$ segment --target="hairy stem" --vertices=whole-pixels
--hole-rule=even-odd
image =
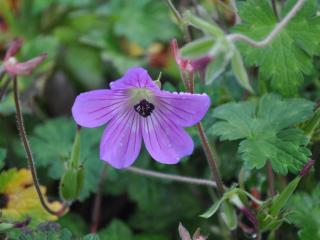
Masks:
[[[275,194],[274,179],[274,175],[271,163],[269,162],[267,163],[268,179],[268,193],[272,198]]]
[[[27,137],[24,124],[23,115],[21,111],[21,109],[19,97],[18,86],[17,78],[18,77],[14,76],[12,77],[13,85],[14,97],[16,112],[17,125],[20,136],[27,156],[28,162],[28,166],[31,172],[32,177],[35,188],[42,206],[48,213],[58,216],[61,216],[69,206],[69,204],[65,203],[62,205],[61,209],[60,209],[56,211],[51,209],[47,204],[44,197],[41,192],[40,185],[38,180],[32,153]]]
[[[209,186],[213,187],[217,187],[217,186],[216,182],[209,180],[196,178],[184,176],[175,175],[173,174],[163,173],[155,171],[142,169],[135,167],[130,167],[125,170],[136,174],[138,174],[150,177],[162,179],[166,180],[173,181],[190,184],[199,185]]]
[[[218,193],[220,197],[224,194],[224,187],[214,156],[213,152],[211,148],[207,137],[204,130],[201,122],[200,121],[197,125],[198,133],[199,136],[202,144],[203,149],[205,153],[208,164],[214,181],[215,181]],[[192,72],[189,72],[188,77],[188,79],[185,75],[187,74],[183,74],[183,70],[181,76],[183,77],[182,80],[187,83],[187,91],[191,93],[194,93],[194,76]]]
[[[107,165],[104,165],[99,181],[98,188],[98,190],[95,197],[92,215],[91,226],[91,231],[92,233],[96,233],[99,226],[100,219],[101,205],[102,197],[102,193],[103,189],[107,174]]]
[[[224,188],[223,184],[216,162],[214,158],[214,155],[209,143],[208,139],[206,135],[201,122],[200,121],[197,125],[198,131],[199,136],[207,159],[207,161],[211,171],[213,179],[215,180],[217,186],[217,190],[220,197],[222,196],[224,192]]]
[[[298,12],[306,1],[307,0],[298,0],[294,6],[290,11],[275,27],[270,33],[268,36],[263,39],[259,41],[256,41],[242,34],[234,33],[236,34],[231,34],[227,36],[228,39],[233,42],[238,41],[243,41],[256,48],[262,48],[269,44],[282,30]]]
[[[191,35],[189,31],[188,26],[185,22],[183,18],[177,9],[176,9],[171,0],[164,0],[165,2],[168,6],[171,11],[176,19],[180,27],[184,33],[185,40],[188,42],[191,41]]]

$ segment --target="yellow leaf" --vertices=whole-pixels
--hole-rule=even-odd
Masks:
[[[47,221],[53,221],[57,219],[57,217],[48,213],[45,209],[43,209],[33,184],[32,177],[30,171],[26,169],[16,170],[18,169],[11,169],[0,174],[0,209],[2,216],[0,217],[7,221],[19,221],[23,220],[28,216],[32,218],[31,225],[36,225],[42,222]],[[51,209],[56,210],[60,209],[62,205],[60,202],[57,201],[48,203]],[[46,193],[46,188],[41,186],[41,191],[44,196]]]

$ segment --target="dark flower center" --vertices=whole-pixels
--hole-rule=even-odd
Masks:
[[[139,104],[134,105],[134,110],[141,115],[141,116],[146,118],[146,117],[150,116],[153,111],[155,108],[155,106],[151,103],[144,99],[142,100],[138,103]]]
[[[8,197],[6,197],[8,196],[4,194],[0,194],[0,209],[6,208],[9,201]]]

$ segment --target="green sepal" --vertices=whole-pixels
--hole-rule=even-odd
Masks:
[[[227,226],[231,231],[236,229],[237,225],[237,215],[234,206],[230,203],[226,201],[222,204],[221,208],[221,212],[220,213],[223,220]]]
[[[309,142],[311,141],[313,136],[314,136],[315,132],[320,129],[320,108],[318,108],[315,112],[313,117],[304,124],[303,123],[303,127],[302,127],[306,136],[307,137]]]
[[[79,161],[80,157],[80,129],[77,129],[73,145],[72,149],[71,154],[69,165],[72,168],[78,168]]]
[[[197,59],[206,55],[207,55],[211,48],[214,46],[215,42],[214,38],[210,37],[205,37],[198,39],[187,44],[182,48],[180,49],[181,55],[183,58],[192,59]]]
[[[205,218],[209,218],[215,214],[220,207],[221,205],[226,199],[225,195],[217,201],[204,213],[200,215],[200,217]]]
[[[272,200],[272,202],[270,210],[271,215],[275,216],[279,215],[280,211],[284,208],[290,198],[296,189],[301,179],[301,177],[299,176],[289,183],[283,191]]]
[[[13,228],[14,226],[14,224],[10,223],[0,223],[0,233],[3,232],[7,231]]]
[[[222,29],[220,29],[220,27],[213,22],[210,22],[210,23],[194,15],[189,11],[187,11],[184,15],[185,20],[195,27],[199,29],[205,33],[214,37],[224,37],[225,34],[224,33]]]
[[[248,75],[244,65],[242,57],[239,51],[235,48],[234,47],[234,51],[233,56],[231,60],[231,64],[232,70],[240,86],[241,86],[247,90],[251,93],[254,93],[254,91],[251,86],[250,84]]]
[[[78,199],[84,185],[84,170],[82,166],[81,166],[77,169],[70,168],[66,170],[60,182],[60,195],[64,200],[68,201],[72,201]]]

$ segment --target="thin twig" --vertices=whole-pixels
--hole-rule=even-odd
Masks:
[[[21,111],[21,109],[19,97],[18,86],[17,78],[18,77],[14,76],[12,78],[13,84],[14,98],[16,110],[16,114],[18,130],[27,156],[29,169],[30,169],[34,185],[40,201],[44,209],[49,213],[53,215],[60,216],[62,215],[69,206],[69,204],[67,203],[63,203],[62,208],[56,211],[51,209],[47,204],[44,197],[41,192],[40,185],[38,180],[36,171],[33,157],[31,149],[28,141],[27,136],[24,125],[23,115]]]
[[[99,226],[100,218],[101,207],[102,193],[103,189],[107,174],[107,165],[104,165],[99,181],[98,186],[98,188],[94,202],[94,204],[92,214],[91,231],[92,233],[96,233]]]
[[[151,177],[167,180],[172,181],[180,182],[189,184],[200,185],[215,187],[217,187],[217,185],[214,181],[203,179],[196,178],[184,176],[175,175],[173,174],[163,173],[155,171],[142,169],[135,167],[131,167],[124,169],[127,171],[138,174]]]
[[[258,41],[256,41],[242,34],[234,33],[236,34],[231,34],[227,36],[228,40],[229,40],[233,42],[238,41],[243,41],[247,43],[256,48],[262,48],[269,44],[282,30],[298,12],[306,1],[307,0],[298,0],[294,6],[290,11],[275,27],[270,33],[269,35],[262,40]]]

